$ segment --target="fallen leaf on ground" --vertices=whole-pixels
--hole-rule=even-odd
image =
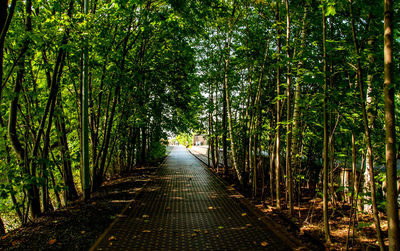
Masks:
[[[48,242],[49,245],[53,245],[56,241],[56,239],[53,239],[49,241]]]
[[[11,242],[12,246],[15,246],[20,244],[22,242],[19,240],[17,241],[13,241]]]
[[[247,213],[243,213],[240,215],[245,216],[247,215]]]
[[[114,236],[110,236],[112,237],[109,237],[108,241],[109,239],[109,241],[116,240],[116,237]]]
[[[149,218],[149,215],[142,215],[142,218]]]
[[[265,241],[263,241],[262,243],[261,241],[261,246],[265,247],[266,246],[269,244]]]
[[[216,209],[214,207],[210,206],[209,205],[208,209],[211,210]]]
[[[150,230],[144,230],[141,232],[146,233],[150,233],[152,231]]]
[[[81,234],[85,234],[85,231],[81,231]]]
[[[223,226],[219,226],[218,229],[223,229],[225,227]]]

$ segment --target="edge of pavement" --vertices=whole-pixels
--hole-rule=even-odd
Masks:
[[[312,250],[296,238],[293,234],[288,232],[285,228],[280,225],[271,218],[264,213],[259,209],[255,207],[252,203],[237,190],[211,170],[206,163],[193,152],[197,152],[187,148],[188,152],[202,163],[207,170],[219,179],[217,180],[222,183],[226,188],[227,192],[231,195],[235,195],[235,198],[260,220],[264,225],[283,241],[293,250]]]
[[[117,216],[116,218],[104,231],[96,240],[89,250],[89,251],[93,251],[97,249],[98,246],[103,240],[111,230],[116,223],[119,222],[122,217]],[[133,201],[129,202],[122,210],[122,211],[118,214],[122,216],[135,202],[134,199],[143,192],[144,188],[147,187],[147,186],[152,179],[149,179],[140,189],[133,197]],[[158,166],[159,167],[163,165],[165,163],[169,156],[170,152],[168,152],[168,153],[164,159]]]

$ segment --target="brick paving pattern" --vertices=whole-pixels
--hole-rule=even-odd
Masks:
[[[292,250],[288,245],[271,231],[229,191],[230,187],[225,184],[205,167],[183,147],[175,147],[160,168],[157,177],[146,186],[133,202],[93,246],[91,250]]]

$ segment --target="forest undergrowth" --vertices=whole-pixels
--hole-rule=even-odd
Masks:
[[[93,193],[91,199],[86,203],[81,200],[72,203],[68,206],[52,212],[47,213],[28,225],[9,232],[1,237],[0,246],[0,250],[88,250],[95,241],[116,218],[127,204],[131,203],[134,197],[151,178],[157,169],[151,166],[146,167],[138,168],[128,174],[116,176],[106,181],[97,192]]]

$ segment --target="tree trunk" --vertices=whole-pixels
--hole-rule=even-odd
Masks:
[[[96,191],[101,185],[103,181],[103,177],[105,172],[105,168],[109,146],[111,136],[111,132],[114,120],[115,112],[118,101],[120,90],[120,86],[116,86],[114,93],[113,104],[111,110],[110,117],[108,121],[108,124],[107,129],[105,133],[104,140],[104,145],[100,160],[99,167],[96,171],[93,176],[92,191]]]
[[[357,172],[356,165],[356,156],[357,158],[356,151],[356,146],[355,142],[356,142],[355,134],[356,133],[352,132],[352,164],[353,182],[353,186],[354,192],[352,193],[358,195],[359,193],[359,188]],[[358,196],[354,199],[357,200],[357,203],[355,204],[359,205],[360,204],[360,200],[357,198]]]
[[[329,144],[328,135],[328,120],[327,103],[328,95],[327,91],[328,85],[327,87],[328,82],[327,77],[327,62],[326,39],[326,26],[325,7],[323,2],[322,4],[323,40],[323,58],[324,64],[323,68],[324,80],[324,88],[323,111],[323,116],[324,120],[323,127],[323,140],[324,138],[323,147],[323,214],[324,230],[325,238],[326,242],[331,243],[330,236],[328,213],[328,165],[329,161],[328,156],[328,148]]]
[[[147,141],[146,127],[144,124],[141,128],[141,137],[142,135],[141,140],[141,164],[143,164],[146,160],[146,139]]]
[[[275,158],[276,150],[275,152],[276,144],[276,140],[274,137],[270,145],[270,153],[269,151],[270,159],[269,177],[270,191],[271,203],[273,206],[274,196],[274,180],[275,182],[274,175],[274,170]]]
[[[236,156],[236,149],[234,140],[233,125],[230,99],[229,88],[229,83],[228,85],[229,78],[228,76],[230,64],[230,49],[231,35],[229,32],[227,42],[225,48],[226,51],[224,63],[224,90],[226,101],[226,106],[228,118],[228,128],[230,136],[231,148],[231,157],[233,168],[235,171],[240,184],[243,185],[243,182],[242,175],[238,167]]]
[[[229,174],[228,159],[227,150],[228,152],[227,145],[227,113],[226,96],[225,85],[223,85],[223,104],[222,123],[222,137],[223,157],[223,163],[224,175],[226,178]]]
[[[12,146],[18,158],[21,162],[24,167],[24,172],[29,175],[35,176],[35,170],[33,167],[29,171],[29,166],[27,152],[23,147],[18,137],[17,132],[17,119],[18,107],[19,95],[22,89],[23,79],[24,79],[25,57],[24,55],[28,49],[30,45],[30,39],[26,38],[21,49],[20,55],[22,55],[18,64],[18,68],[16,82],[14,89],[14,96],[11,102],[9,110],[8,135]],[[31,215],[34,220],[41,214],[41,211],[39,193],[36,185],[32,185],[27,188],[29,198],[29,202],[31,209]],[[27,0],[25,4],[26,17],[25,30],[29,34],[32,30],[32,22],[31,18],[32,14],[32,4],[31,0]],[[37,157],[35,153],[31,154],[35,157]],[[37,139],[34,144],[37,145]],[[40,129],[38,135],[40,135]]]
[[[300,71],[303,67],[304,63],[302,56],[304,52],[306,31],[306,22],[308,11],[309,9],[307,5],[304,8],[304,12],[302,25],[300,49],[298,53],[299,61],[297,65],[297,81],[295,86],[294,101],[293,115],[292,138],[292,147],[291,145],[292,162],[291,160],[293,176],[297,173],[299,159],[297,155],[298,155],[299,149],[300,127],[300,117],[301,109],[300,104],[301,100],[301,83],[302,81],[300,75]],[[300,186],[301,185],[297,184],[298,189],[300,193]],[[300,201],[299,197],[297,201]]]
[[[66,186],[66,190],[64,192],[64,204],[68,204],[68,201],[72,201],[77,200],[78,196],[73,178],[72,171],[72,165],[70,157],[69,147],[68,146],[67,133],[65,125],[64,113],[61,101],[61,94],[59,94],[58,110],[57,115],[56,122],[56,126],[58,134],[59,139],[60,153],[63,163],[63,176],[64,185]]]
[[[289,1],[287,0],[285,1],[286,5],[286,46],[287,68],[287,118],[286,149],[286,169],[288,180],[288,194],[289,214],[292,215],[293,213],[293,206],[294,208],[293,201],[293,173],[291,161],[292,160],[291,155],[291,147],[292,133],[291,126],[292,128],[291,119],[291,96],[290,98],[291,93],[290,88],[291,90],[291,65],[290,58],[291,60],[290,51],[290,18]]]
[[[215,155],[214,146],[214,138],[213,119],[213,115],[212,117],[214,107],[213,100],[214,100],[212,86],[210,82],[209,89],[209,123],[208,150],[208,162],[209,166],[212,165],[212,169],[213,167],[216,171]],[[210,160],[211,158],[211,162],[210,164]]]
[[[81,154],[82,158],[81,167],[81,174],[82,188],[84,201],[88,201],[90,198],[90,185],[89,148],[89,105],[88,101],[89,83],[89,41],[86,35],[83,42],[83,61],[82,78],[81,101],[81,120]],[[83,8],[85,16],[86,26],[86,31],[89,27],[88,23],[86,19],[86,15],[88,15],[89,9],[89,0],[84,0]]]
[[[281,86],[280,79],[281,75],[280,70],[280,48],[281,50],[280,36],[281,36],[279,27],[280,19],[280,10],[279,1],[276,1],[276,19],[277,27],[276,25],[277,37],[277,76],[276,91],[277,89],[276,98],[276,130],[275,163],[275,182],[276,202],[276,206],[279,210],[281,206],[280,203],[280,98],[279,100],[280,92],[280,84]]]
[[[8,0],[2,0],[0,3],[0,13],[2,13],[2,15],[0,15],[0,102],[2,98],[2,95],[3,87],[6,83],[3,84],[3,71],[4,49],[4,45],[7,32],[13,16],[17,0],[12,1],[10,8],[8,6]]]
[[[215,102],[214,100],[215,106],[215,120],[214,135],[215,135],[214,139],[215,149],[214,147],[215,155],[214,163],[216,164],[216,169],[218,174],[219,172],[219,154],[220,156],[219,147],[218,128],[218,112],[217,114],[218,108],[218,84],[216,84],[215,93]]]
[[[394,96],[395,90],[394,86],[395,80],[394,80],[393,57],[393,0],[384,0],[384,7],[385,10],[384,15],[384,87],[383,85],[384,92],[385,114],[385,132],[386,154],[386,162],[387,202],[386,207],[388,219],[389,250],[394,251],[400,249],[399,218],[397,200],[398,196],[397,192],[396,148],[395,116],[395,103]]]
[[[373,214],[378,243],[379,243],[380,249],[382,251],[384,250],[384,246],[383,239],[380,226],[380,221],[379,216],[376,199],[376,190],[375,186],[373,164],[372,145],[371,140],[370,129],[367,114],[365,101],[364,88],[361,65],[360,58],[360,54],[358,45],[356,37],[356,33],[353,15],[352,0],[350,0],[350,7],[351,25],[354,47],[355,52],[357,56],[357,63],[356,67],[357,71],[357,77],[359,85],[360,93],[362,114],[365,133],[367,144],[367,161],[369,164],[367,167],[368,174],[370,178],[370,186],[372,205]]]

